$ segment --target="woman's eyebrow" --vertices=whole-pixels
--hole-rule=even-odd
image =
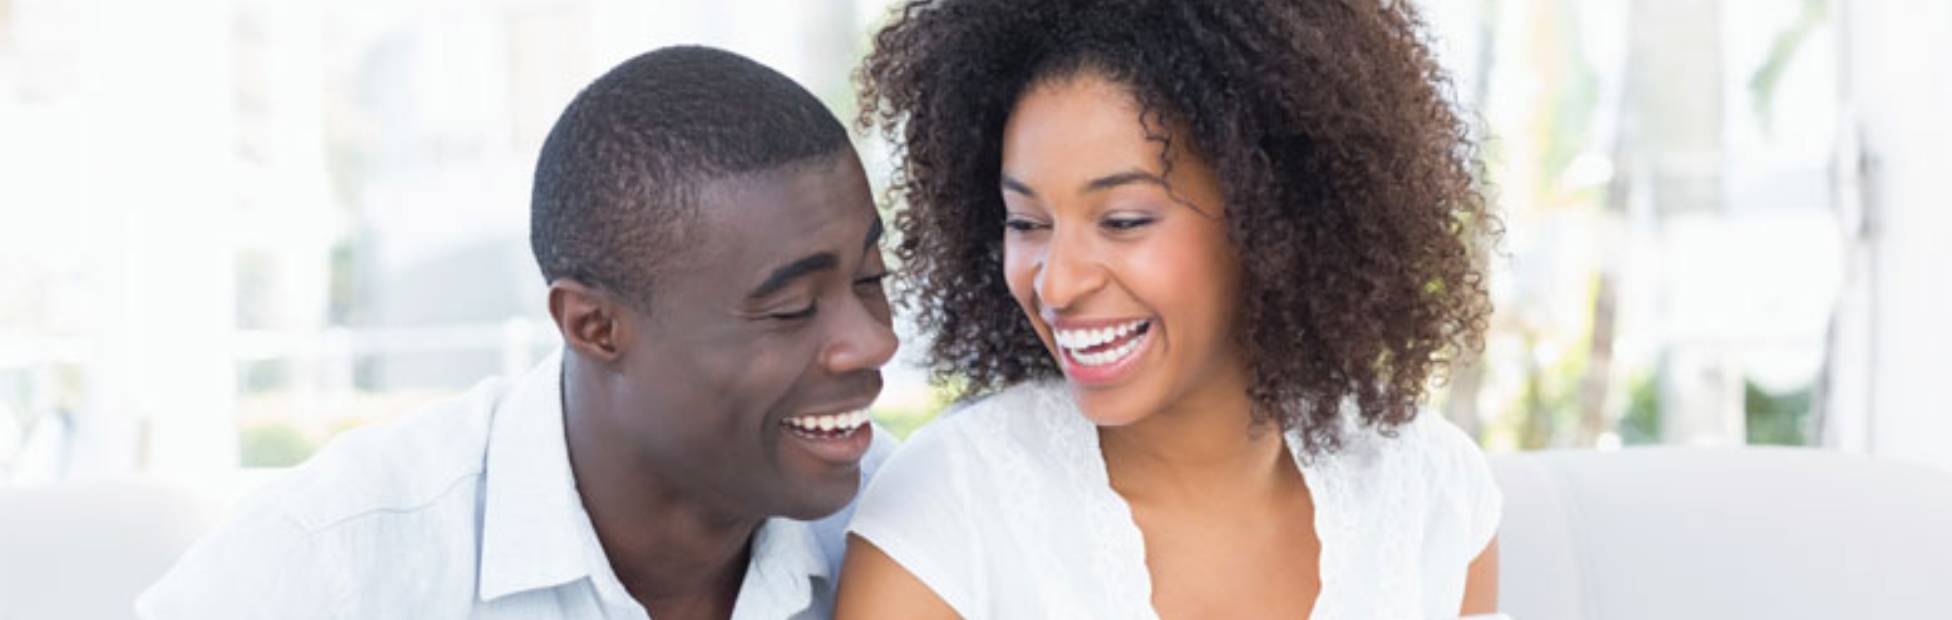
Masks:
[[[1091,193],[1130,184],[1141,183],[1167,186],[1166,181],[1158,175],[1138,169],[1133,169],[1096,178],[1084,184],[1079,193]],[[1005,173],[1001,175],[1002,189],[1036,199],[1037,194],[1025,184]]]
[[[1024,183],[1013,178],[1007,173],[1003,173],[1001,181],[1002,188],[1006,191],[1016,192],[1027,197],[1033,198],[1037,197],[1036,193],[1032,190]]]
[[[1094,179],[1085,184],[1079,193],[1088,193],[1105,190],[1124,185],[1139,183],[1145,183],[1163,186],[1167,185],[1164,179],[1155,174],[1141,170],[1134,169],[1123,172],[1117,173]]]

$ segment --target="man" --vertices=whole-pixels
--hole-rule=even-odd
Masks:
[[[565,348],[518,380],[493,381],[387,428],[353,431],[266,492],[239,519],[200,544],[137,603],[141,615],[160,618],[727,618],[825,617],[830,614],[844,523],[853,497],[889,447],[864,412],[881,388],[879,370],[896,348],[882,286],[881,229],[865,176],[842,125],[809,93],[782,75],[730,52],[680,46],[646,53],[611,70],[579,94],[554,126],[539,157],[532,200],[532,247],[549,286],[547,303]]]

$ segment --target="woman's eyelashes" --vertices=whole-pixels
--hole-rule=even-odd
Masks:
[[[1155,223],[1159,219],[1155,215],[1140,213],[1123,212],[1105,215],[1099,218],[1096,224],[1110,233],[1122,233],[1140,229]],[[1007,231],[1012,233],[1025,234],[1052,228],[1053,224],[1030,216],[1010,214],[1005,217],[1004,226]]]
[[[1004,225],[1007,231],[1015,233],[1029,233],[1049,227],[1045,223],[1032,219],[1020,216],[1010,216],[1005,219]]]
[[[1100,226],[1109,231],[1116,232],[1123,232],[1138,229],[1155,223],[1156,218],[1150,217],[1112,217],[1100,220]],[[1005,221],[1004,226],[1009,232],[1020,233],[1027,233],[1047,229],[1051,226],[1045,223],[1027,219],[1011,218]]]
[[[1155,222],[1156,218],[1149,216],[1112,216],[1101,219],[1100,225],[1106,229],[1115,232],[1126,232],[1147,226]]]

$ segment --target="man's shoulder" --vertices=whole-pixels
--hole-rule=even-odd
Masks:
[[[139,602],[142,617],[330,617],[362,601],[386,600],[413,601],[428,593],[472,587],[473,574],[449,576],[455,558],[473,555],[476,502],[488,427],[504,384],[490,380],[463,395],[429,405],[398,420],[342,433],[311,459],[247,497],[230,520],[191,548]],[[391,593],[401,587],[419,588],[409,592]]]
[[[289,520],[305,531],[316,532],[366,515],[411,513],[428,507],[478,482],[484,467],[484,455],[495,406],[508,387],[505,380],[491,378],[462,395],[430,404],[397,420],[344,432],[282,479],[267,486],[253,502],[253,509]]]

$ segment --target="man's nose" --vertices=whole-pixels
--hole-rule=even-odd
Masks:
[[[834,336],[822,354],[822,362],[832,373],[839,374],[853,371],[877,369],[891,360],[898,346],[889,316],[884,312],[876,312],[867,301],[855,297],[852,302],[847,303]]]

